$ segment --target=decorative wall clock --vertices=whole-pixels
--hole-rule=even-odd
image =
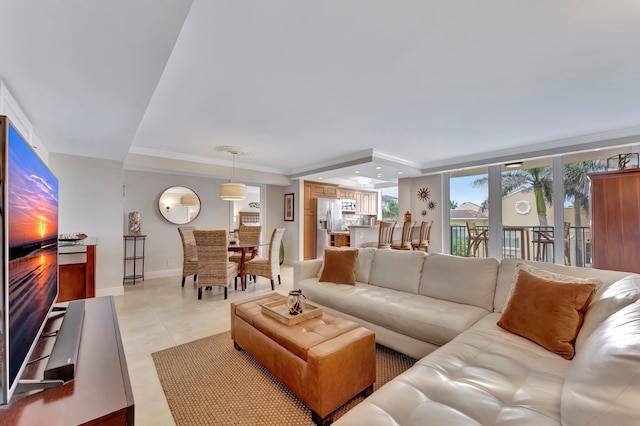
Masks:
[[[424,187],[419,189],[418,188],[417,197],[419,201],[425,201],[429,200],[430,196],[430,191],[428,187]]]

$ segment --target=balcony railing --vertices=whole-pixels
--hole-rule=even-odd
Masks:
[[[538,232],[547,231],[553,232],[553,227],[530,226],[532,227],[504,227],[503,232],[503,241],[502,254],[503,258],[519,258],[544,261],[553,263],[553,252],[550,244],[544,244],[543,232],[539,239]],[[587,267],[591,267],[591,235],[589,226],[572,226],[564,240],[565,264],[569,265]],[[469,240],[466,226],[451,225],[451,255],[466,256],[486,257],[487,253],[483,244],[472,246],[468,254]],[[487,229],[487,227],[478,227],[478,229]]]

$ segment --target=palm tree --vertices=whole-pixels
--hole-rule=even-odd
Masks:
[[[450,200],[450,210],[453,210],[458,208],[459,206],[457,202],[453,200]]]
[[[534,192],[536,203],[536,209],[538,216],[540,226],[548,226],[547,215],[547,204],[552,204],[552,167],[538,167],[507,172],[502,177],[502,197],[506,196],[517,190],[523,189]],[[486,176],[473,181],[472,186],[478,187],[487,185],[489,179]]]
[[[589,213],[589,194],[590,194],[588,174],[594,172],[606,169],[606,162],[603,160],[590,160],[576,163],[565,164],[564,169],[564,181],[565,197],[567,201],[573,201],[574,209],[574,226],[578,227],[582,225],[581,220],[582,216],[582,212]],[[576,266],[582,266],[583,255],[582,251],[583,243],[583,234],[580,232],[576,232]]]

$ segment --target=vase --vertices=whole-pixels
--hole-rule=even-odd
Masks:
[[[129,235],[141,235],[141,217],[139,213],[140,212],[130,212],[128,218],[128,231]]]
[[[292,315],[297,315],[303,312],[306,307],[306,296],[303,295],[301,290],[294,290],[290,291],[286,301],[289,312]]]

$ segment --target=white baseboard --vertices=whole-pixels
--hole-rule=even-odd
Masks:
[[[124,295],[124,288],[121,284],[121,286],[96,289],[96,297],[111,296],[119,296]]]
[[[175,276],[181,277],[182,271],[181,267],[176,269],[170,269],[155,271],[145,271],[145,279],[149,278],[150,279],[156,278],[177,277]]]

